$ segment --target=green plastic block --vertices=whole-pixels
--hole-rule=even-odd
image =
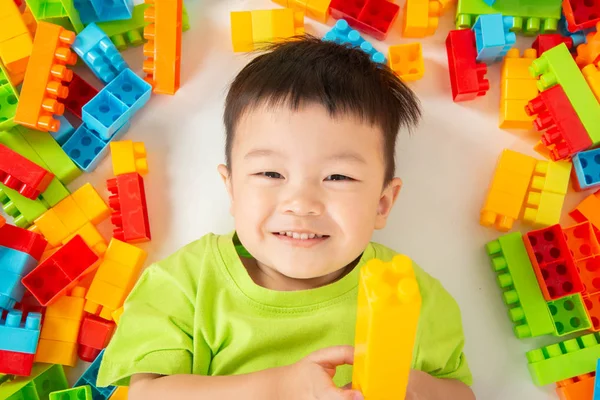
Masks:
[[[49,400],[93,400],[91,387],[88,385],[78,387],[51,393]]]
[[[571,103],[594,145],[600,144],[600,105],[586,81],[565,44],[561,44],[544,53],[530,65],[530,72],[532,76],[536,77],[540,76],[537,85],[540,91],[544,91],[558,84],[560,84]]]
[[[61,3],[72,25],[74,30],[79,33],[84,29],[84,25],[81,20],[79,13],[75,7],[73,0],[60,0]]]
[[[36,363],[32,369],[31,377],[18,377],[12,381],[4,382],[0,387],[0,399],[11,400],[49,400],[51,392],[67,389],[68,385],[62,365],[55,365]]]
[[[547,305],[544,299],[523,241],[522,236],[518,231],[501,237],[497,240],[487,243],[486,248],[494,270],[498,274],[497,281],[503,293],[503,299],[508,308],[509,317],[514,324],[514,333],[519,338],[536,337],[554,332],[554,325]]]
[[[538,33],[552,32],[557,30],[558,22],[561,16],[561,0],[499,0],[492,6],[487,5],[483,0],[459,0],[457,8],[456,23],[457,29],[463,29],[472,27],[477,17],[481,15],[501,13],[505,16],[509,16],[514,17],[513,25],[511,31],[518,32],[522,32],[526,35],[534,35]]]
[[[37,22],[40,20],[59,19],[68,17],[67,13],[60,0],[25,0]]]
[[[592,326],[591,322],[587,314],[582,298],[580,294],[576,294],[548,302],[548,306],[554,322],[555,328],[555,335],[561,336],[591,328]]]
[[[0,131],[8,129],[16,124],[13,121],[19,98],[18,93],[9,80],[7,72],[0,61]]]
[[[597,361],[600,357],[600,333],[593,333],[527,352],[528,366],[529,371],[535,384],[541,386],[589,373],[595,371]]]
[[[48,207],[40,199],[32,200],[24,197],[14,190],[7,187],[3,184],[0,183],[0,202],[5,212],[12,217],[15,225],[22,228],[26,228],[33,224],[36,219],[48,210]]]

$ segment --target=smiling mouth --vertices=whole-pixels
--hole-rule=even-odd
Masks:
[[[274,235],[286,238],[294,239],[299,240],[306,240],[325,239],[329,237],[328,235],[323,235],[312,233],[302,233],[290,231],[283,231],[279,232],[273,232]]]

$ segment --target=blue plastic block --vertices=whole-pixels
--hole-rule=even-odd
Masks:
[[[495,62],[501,61],[509,50],[516,44],[516,33],[508,31],[513,24],[513,17],[503,17],[502,14],[489,14],[479,16],[472,28],[475,34],[477,53],[477,62],[484,62],[489,64]]]
[[[359,33],[359,32],[351,28],[346,20],[340,18],[336,23],[332,29],[324,36],[323,40],[328,41],[332,41],[339,44],[349,44],[354,47],[358,47],[371,56],[372,61],[380,63],[385,63],[386,61],[384,54],[376,50],[371,43],[365,40]]]
[[[3,246],[0,246],[0,276],[4,270],[5,271],[24,276],[26,275],[37,266],[37,261],[30,255],[24,252]]]
[[[28,313],[25,322],[21,324],[22,315],[22,311],[18,310],[10,310],[5,319],[0,319],[0,350],[5,350],[30,354],[36,353],[40,332],[41,318],[41,313]]]
[[[91,0],[74,0],[75,7],[79,13],[82,23],[87,24],[99,21],[98,16],[92,5]]]
[[[100,387],[96,387],[96,382],[100,365],[105,350],[102,350],[93,362],[75,383],[73,387],[88,385],[91,387],[94,400],[105,400],[109,398],[116,389],[116,386]]]
[[[1,293],[0,294],[0,312],[4,309],[10,309],[15,307],[16,302],[13,298],[8,296]]]
[[[117,131],[109,141],[104,141],[99,138],[97,133],[90,129],[83,123],[67,142],[62,147],[63,149],[75,163],[78,167],[86,172],[92,172],[106,155],[108,151],[108,144],[114,140],[119,140],[128,130],[130,126],[130,122],[128,122]]]
[[[593,399],[591,400],[600,400],[600,358],[597,362],[596,372],[595,387],[594,385]]]
[[[72,47],[79,57],[81,57],[86,64],[99,79],[105,84],[111,82],[120,72],[129,67],[110,39],[95,23],[91,23],[82,31],[77,35]]]
[[[573,49],[574,49],[581,44],[587,43],[587,33],[595,31],[596,29],[592,27],[582,31],[570,32],[567,28],[567,24],[565,16],[561,14],[561,19],[559,20],[558,29],[558,33],[564,36],[569,37],[573,40]]]
[[[133,0],[89,0],[96,14],[99,22],[131,19],[133,8]]]
[[[74,133],[75,129],[72,125],[66,118],[64,115],[55,117],[60,123],[60,129],[56,132],[49,132],[56,141],[61,145],[68,140],[70,136]]]
[[[152,86],[127,68],[120,73],[115,79],[106,86],[82,108],[82,118],[87,127],[97,132],[102,140],[109,140],[114,133],[128,122],[138,110],[146,104],[150,97]]]
[[[576,154],[572,159],[573,165],[580,188],[584,190],[600,186],[600,148],[588,150]]]
[[[21,275],[6,271],[0,271],[0,293],[17,302],[21,301],[24,295],[25,289],[21,282],[22,277]]]
[[[484,0],[484,1],[487,5],[492,6],[495,4],[496,0]]]

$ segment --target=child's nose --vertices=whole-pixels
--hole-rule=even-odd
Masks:
[[[284,200],[280,205],[281,212],[287,214],[292,214],[300,216],[311,216],[322,215],[324,208],[324,206],[318,189],[314,188],[303,187],[289,192]]]

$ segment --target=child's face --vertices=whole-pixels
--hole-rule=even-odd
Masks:
[[[391,184],[382,190],[384,176],[383,137],[380,128],[361,123],[357,118],[343,116],[333,120],[321,105],[308,105],[294,112],[286,106],[273,109],[262,107],[247,113],[237,126],[231,156],[232,171],[228,171],[224,165],[218,166],[231,198],[231,212],[235,219],[235,227],[241,242],[257,261],[290,278],[305,279],[321,277],[343,268],[359,256],[368,244],[374,230],[383,228],[401,185],[400,178],[395,178]]]

